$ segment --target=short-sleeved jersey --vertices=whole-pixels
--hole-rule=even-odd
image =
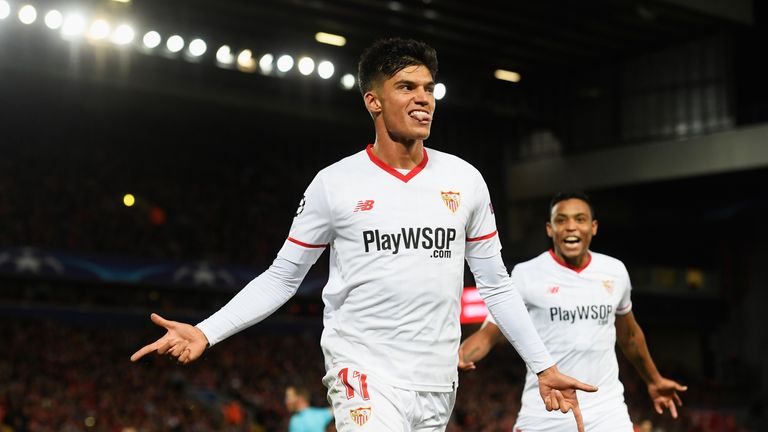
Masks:
[[[536,329],[561,372],[582,381],[599,387],[599,391],[593,393],[579,392],[579,402],[586,421],[589,414],[622,409],[626,411],[623,396],[623,387],[618,378],[618,367],[615,349],[616,338],[615,315],[627,314],[631,310],[630,281],[625,266],[621,261],[606,255],[590,252],[590,261],[580,269],[574,269],[563,262],[550,250],[531,260],[516,265],[512,272],[513,282],[523,298]],[[570,420],[570,416],[563,416],[557,412],[547,412],[542,403],[535,374],[528,369],[522,400],[521,417],[528,416]]]
[[[324,329],[321,341],[327,370],[339,364],[355,364],[396,387],[419,391],[452,391],[457,381],[457,355],[460,338],[460,304],[465,256],[484,258],[499,254],[500,247],[487,186],[476,169],[456,156],[425,148],[422,162],[407,174],[393,169],[378,159],[369,145],[365,150],[344,159],[320,171],[306,190],[286,242],[278,255],[292,262],[314,262],[326,247],[330,246],[329,280],[323,290],[324,312]]]

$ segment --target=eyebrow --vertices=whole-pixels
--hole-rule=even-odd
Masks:
[[[574,214],[558,213],[554,215],[555,218],[562,217],[571,217],[588,216],[588,214],[584,212],[581,212]]]
[[[420,85],[416,82],[411,80],[404,79],[400,79],[402,80],[399,80],[394,83],[395,85],[404,84],[415,86]],[[425,87],[434,86],[435,86],[435,81],[431,80],[424,84]]]

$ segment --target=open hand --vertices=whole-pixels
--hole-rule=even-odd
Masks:
[[[659,414],[663,414],[665,408],[668,409],[672,417],[676,419],[678,417],[677,408],[682,406],[682,401],[677,392],[683,392],[687,390],[687,386],[682,385],[672,380],[662,378],[658,381],[648,385],[648,392],[653,402],[655,410]]]
[[[150,318],[154,323],[168,330],[165,335],[156,341],[143,347],[131,356],[131,361],[137,361],[145,355],[154,351],[161,355],[166,354],[176,358],[181,363],[185,364],[195,360],[201,356],[208,344],[207,338],[199,328],[184,323],[166,320],[157,314],[153,313]]]
[[[578,432],[584,432],[583,420],[577,399],[576,390],[591,392],[598,391],[597,387],[583,383],[569,376],[563,374],[558,371],[555,365],[538,374],[539,386],[540,394],[545,404],[547,411],[560,410],[563,414],[572,410],[577,424]]]

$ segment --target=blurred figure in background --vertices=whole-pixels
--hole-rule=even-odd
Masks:
[[[289,423],[288,432],[325,432],[329,424],[333,419],[333,414],[329,407],[323,408],[310,406],[310,394],[309,390],[301,386],[288,386],[285,391],[285,405],[291,416]]]

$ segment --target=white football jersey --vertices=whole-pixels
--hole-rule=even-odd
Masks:
[[[498,254],[501,248],[487,186],[478,170],[456,156],[425,148],[423,161],[407,174],[393,169],[378,159],[369,147],[365,150],[344,159],[320,171],[309,186],[299,207],[288,238],[278,255],[292,262],[314,262],[326,247],[330,247],[329,279],[322,293],[324,304],[324,329],[321,341],[327,370],[339,364],[354,364],[396,387],[419,391],[452,391],[457,381],[457,355],[460,338],[460,301],[465,257],[487,258]]]
[[[631,309],[631,285],[625,266],[621,261],[606,255],[590,252],[590,260],[582,269],[575,269],[560,261],[551,249],[533,259],[516,265],[511,275],[516,288],[522,297],[538,332],[561,372],[589,384],[599,387],[599,391],[594,393],[578,392],[578,398],[586,423],[594,413],[619,410],[627,411],[623,396],[623,387],[619,380],[619,372],[615,349],[616,340],[615,315],[627,314]],[[544,417],[559,421],[572,421],[572,416],[564,416],[558,412],[547,412],[541,399],[535,374],[528,369],[519,417]]]

